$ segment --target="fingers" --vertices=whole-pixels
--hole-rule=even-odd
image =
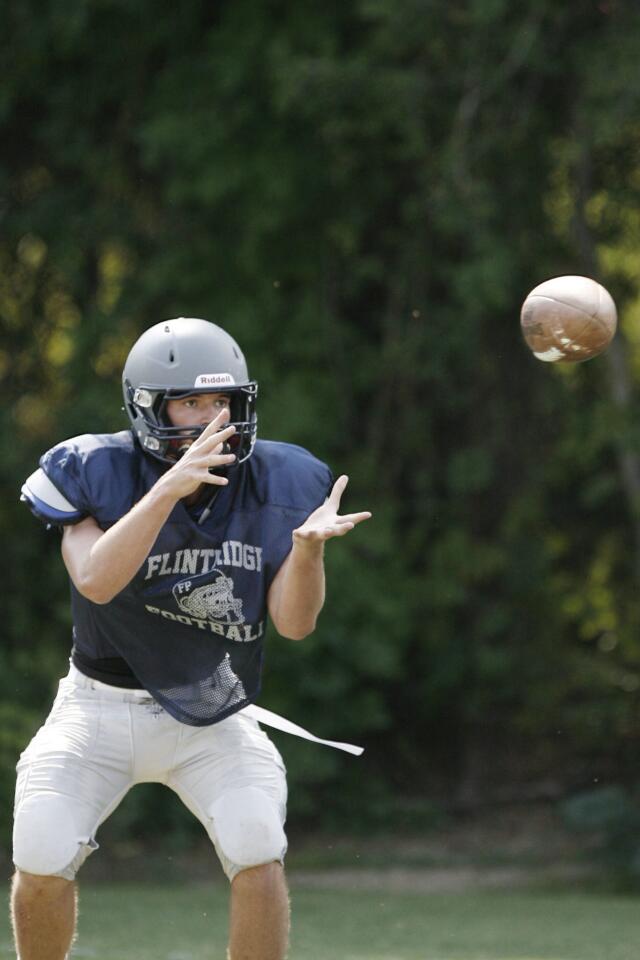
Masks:
[[[235,462],[237,458],[235,454],[219,454],[214,451],[201,450],[193,457],[187,466],[197,479],[204,483],[216,485],[225,485],[229,482],[226,477],[222,476],[215,472],[219,468],[231,465]]]
[[[234,454],[222,453],[226,441],[237,431],[233,424],[219,430],[220,421],[228,418],[228,411],[223,409],[214,420],[209,423],[203,432],[191,446],[194,456],[207,457],[207,465],[215,467],[226,465],[235,462],[236,458]]]
[[[305,530],[300,530],[294,531],[294,539],[308,542],[317,541],[315,542],[324,541],[337,537],[343,536],[353,528],[352,524],[337,525]]]
[[[294,539],[300,542],[325,541],[332,538],[344,536],[356,526],[372,517],[371,511],[361,511],[342,515],[338,513],[341,498],[348,483],[349,479],[347,475],[341,475],[335,482],[326,501],[311,514],[302,526],[293,532]]]
[[[367,511],[335,518],[333,522],[323,525],[312,525],[307,528],[303,527],[294,531],[294,539],[309,541],[324,541],[336,537],[342,537],[352,530],[358,524],[363,521],[371,518],[372,514]]]
[[[181,471],[185,471],[192,476],[194,481],[215,485],[226,485],[227,479],[211,472],[219,468],[228,466],[236,462],[237,458],[235,454],[225,452],[225,442],[235,433],[236,429],[233,425],[218,430],[221,419],[228,419],[228,411],[223,411],[209,424],[198,438],[190,444],[186,452],[176,465]]]
[[[339,507],[342,495],[349,481],[348,475],[341,475],[335,482],[330,494],[328,500],[335,509],[337,513]]]
[[[337,536],[344,535],[337,532],[338,529],[337,524],[335,527],[331,526],[306,529],[301,529],[293,531],[293,539],[296,541],[303,541],[307,543],[314,542],[322,542]],[[349,532],[345,528],[344,533]]]
[[[213,420],[206,428],[194,444],[201,448],[220,445],[236,432],[235,426],[231,425],[222,429],[216,429],[216,420]]]
[[[371,518],[372,516],[371,512],[367,511],[360,512],[344,515],[338,518],[341,522],[349,522],[353,525],[359,524],[363,521]]]
[[[327,539],[334,537],[338,537],[343,536],[351,530],[354,529],[355,524],[352,522],[346,521],[348,522],[341,522],[325,528],[325,532],[327,533]]]
[[[227,485],[229,481],[228,477],[220,475],[207,471],[200,479],[202,483],[213,485]]]
[[[229,413],[228,409],[223,409],[218,413],[214,419],[207,424],[192,445],[201,445],[208,442],[215,436],[219,437],[223,434],[230,436],[234,432],[235,428],[231,426],[225,428],[224,425],[229,419]]]
[[[198,463],[208,469],[213,469],[235,463],[237,458],[235,454],[218,452],[223,445],[219,444],[212,450],[205,450],[199,454]]]
[[[221,425],[228,421],[230,414],[229,409],[225,407],[221,410],[207,426],[203,434],[206,433],[215,425],[216,429],[219,429]]]
[[[231,453],[222,452],[225,447],[225,442],[231,434],[227,434],[226,431],[210,438],[208,443],[200,444],[197,440],[191,445],[180,462],[210,467],[216,467],[235,462],[237,458],[235,454]]]

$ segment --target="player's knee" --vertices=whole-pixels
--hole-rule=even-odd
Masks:
[[[282,861],[286,852],[287,842],[278,805],[261,790],[253,787],[229,791],[216,801],[211,810],[211,814],[216,842],[227,877],[231,879],[242,870],[276,861]]]
[[[79,838],[73,819],[63,797],[44,795],[34,795],[23,801],[16,813],[13,835],[13,860],[18,870],[27,874],[39,876],[53,876],[72,880],[78,868],[91,851],[97,846],[94,841]]]

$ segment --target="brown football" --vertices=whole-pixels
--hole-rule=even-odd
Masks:
[[[543,361],[573,363],[588,360],[603,352],[610,343],[616,331],[617,321],[616,306],[611,296],[605,288],[592,279],[580,276],[560,276],[546,281],[535,287],[524,300],[521,311],[521,326],[524,339],[535,357]]]

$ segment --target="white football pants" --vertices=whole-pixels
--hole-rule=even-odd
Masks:
[[[97,828],[115,809],[132,786],[145,782],[161,782],[174,790],[207,831],[229,880],[243,869],[284,859],[287,843],[284,828],[287,794],[285,768],[280,754],[256,721],[241,712],[206,728],[185,725],[172,718],[144,691],[123,690],[92,680],[72,666],[69,675],[60,681],[59,690],[48,718],[20,758],[17,767],[14,832],[14,860],[16,867],[30,873],[72,879],[85,859],[98,845],[95,839]]]

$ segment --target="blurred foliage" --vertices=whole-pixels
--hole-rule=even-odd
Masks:
[[[636,889],[640,888],[640,845],[638,841],[638,831],[640,827],[640,800],[637,789],[632,790],[619,784],[612,783],[607,786],[588,789],[575,794],[560,805],[560,812],[568,827],[579,834],[595,837],[596,853],[608,869],[609,874],[622,889]]]
[[[71,8],[57,1],[7,0],[0,87],[0,355],[3,485],[0,530],[6,553],[3,706],[11,732],[0,750],[3,836],[7,836],[11,766],[65,665],[70,627],[58,537],[41,529],[16,502],[19,486],[45,449],[66,435],[121,429],[119,374],[130,343],[147,326],[168,315],[204,316],[223,325],[241,342],[259,382],[261,435],[301,443],[351,478],[348,506],[373,509],[374,520],[327,550],[329,601],[316,634],[298,646],[270,637],[263,702],[328,737],[361,741],[368,749],[361,762],[290,739],[281,744],[290,770],[292,816],[298,822],[403,821],[396,798],[410,794],[429,816],[434,804],[465,806],[502,794],[529,795],[542,780],[558,793],[590,782],[592,772],[624,782],[638,762],[640,666],[637,547],[640,502],[624,482],[624,462],[639,456],[640,288],[636,264],[640,195],[637,60],[640,50],[639,10],[618,0],[453,2],[365,0],[344,4],[188,0],[162,13],[148,0],[83,0]],[[631,388],[621,397],[606,357],[570,370],[540,364],[522,347],[518,308],[527,291],[549,275],[595,272],[619,302],[624,364]],[[147,792],[121,821],[126,834],[150,822]],[[174,822],[156,794],[157,824]]]

